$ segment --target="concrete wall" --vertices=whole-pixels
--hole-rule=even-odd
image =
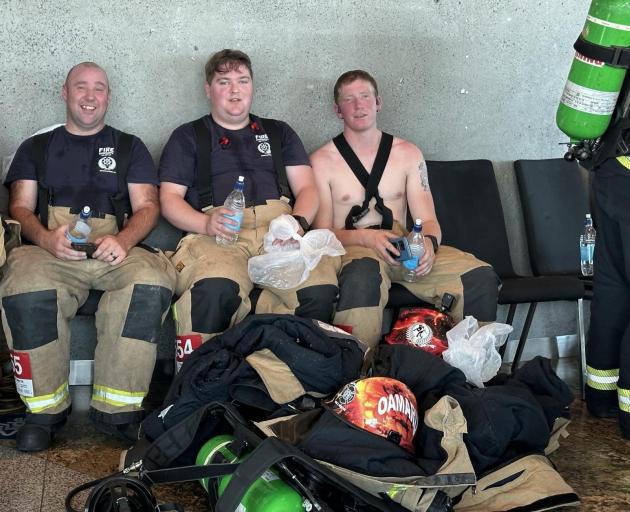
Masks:
[[[108,70],[114,94],[107,122],[121,129],[136,133],[146,142],[156,161],[172,129],[208,111],[203,89],[203,66],[209,54],[226,46],[242,49],[253,58],[256,90],[254,113],[285,119],[299,132],[309,152],[341,130],[332,110],[332,86],[337,76],[348,69],[364,68],[377,77],[384,103],[379,122],[382,128],[415,142],[429,159],[487,158],[496,161],[516,267],[527,271],[523,234],[509,161],[519,158],[559,157],[564,150],[557,144],[568,139],[555,127],[554,116],[573,55],[572,44],[581,30],[590,0],[429,0],[209,1],[195,0],[163,2],[151,1],[5,0],[1,1],[0,34],[0,156],[13,152],[22,140],[40,128],[64,120],[64,105],[58,93],[68,68],[81,60],[94,60]]]

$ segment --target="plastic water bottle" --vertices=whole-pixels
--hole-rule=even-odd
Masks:
[[[72,243],[87,243],[91,229],[89,223],[89,219],[91,214],[91,210],[89,206],[84,206],[73,222],[69,227],[66,236]]]
[[[236,226],[229,224],[224,225],[234,232],[233,238],[228,238],[218,234],[216,236],[216,242],[220,245],[232,245],[236,243],[241,226],[241,223],[245,207],[244,186],[244,176],[239,176],[232,191],[227,197],[225,201],[224,206],[235,213],[232,215],[224,215],[228,218],[238,223]]]
[[[418,278],[415,272],[415,270],[424,254],[425,250],[424,240],[424,236],[422,233],[422,223],[421,219],[416,219],[412,230],[407,237],[409,245],[409,249],[411,254],[411,258],[402,262],[403,268],[403,279],[407,282],[415,282]]]
[[[596,231],[593,226],[593,222],[590,214],[586,214],[584,225],[584,231],[582,235],[580,235],[580,259],[581,271],[584,276],[593,276],[593,259],[596,236]]]

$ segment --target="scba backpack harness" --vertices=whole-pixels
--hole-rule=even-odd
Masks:
[[[315,510],[323,512],[400,512],[407,510],[386,497],[375,497],[341,478],[294,447],[274,437],[265,439],[255,432],[255,427],[246,421],[231,404],[211,403],[179,423],[149,445],[136,444],[125,456],[125,470],[109,477],[84,484],[71,491],[66,500],[66,512],[79,512],[72,507],[72,501],[79,492],[94,487],[83,509],[88,512],[122,512],[179,511],[184,510],[177,504],[159,504],[151,491],[152,485],[198,480],[209,478],[212,482],[208,487],[209,504],[215,512],[232,512],[238,509],[247,491],[272,468],[288,486],[301,496],[304,510]],[[206,465],[177,466],[178,461],[187,459],[205,439],[221,433],[230,433],[237,441],[235,451],[242,451],[245,447],[254,448],[246,459],[238,463],[213,463]],[[217,479],[231,475],[229,482],[219,494],[217,490]]]

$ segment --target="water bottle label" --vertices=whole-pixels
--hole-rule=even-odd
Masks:
[[[238,212],[233,215],[223,215],[227,218],[232,220],[237,223],[237,225],[227,224],[226,225],[227,228],[233,231],[240,231],[241,224],[243,216],[243,212]]]
[[[594,251],[594,245],[590,244],[585,244],[580,246],[580,253],[581,261],[584,262],[589,262],[589,263],[593,261]]]
[[[82,222],[77,222],[67,233],[67,237],[71,242],[78,243],[82,243],[87,242],[90,231],[90,227],[86,223]]]
[[[415,256],[411,258],[402,262],[404,267],[409,270],[413,270],[417,267],[419,262],[419,258]]]

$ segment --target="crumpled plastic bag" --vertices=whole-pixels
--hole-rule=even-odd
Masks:
[[[268,231],[263,238],[264,254],[250,258],[248,264],[248,273],[252,282],[265,286],[281,289],[288,289],[293,288],[304,282],[323,256],[339,256],[345,254],[345,250],[332,231],[325,229],[319,229],[311,230],[303,236],[298,235],[299,223],[290,215],[283,214],[272,220]],[[289,244],[281,245],[272,245],[276,239],[285,241],[292,240]]]
[[[507,341],[508,336],[513,330],[511,325],[499,323],[492,323],[479,327],[476,318],[467,315],[463,320],[446,333],[449,348],[442,353],[443,359],[451,365],[463,371],[468,382],[482,388],[485,387],[483,383],[488,381],[498,373],[502,362],[502,358],[497,349]]]

